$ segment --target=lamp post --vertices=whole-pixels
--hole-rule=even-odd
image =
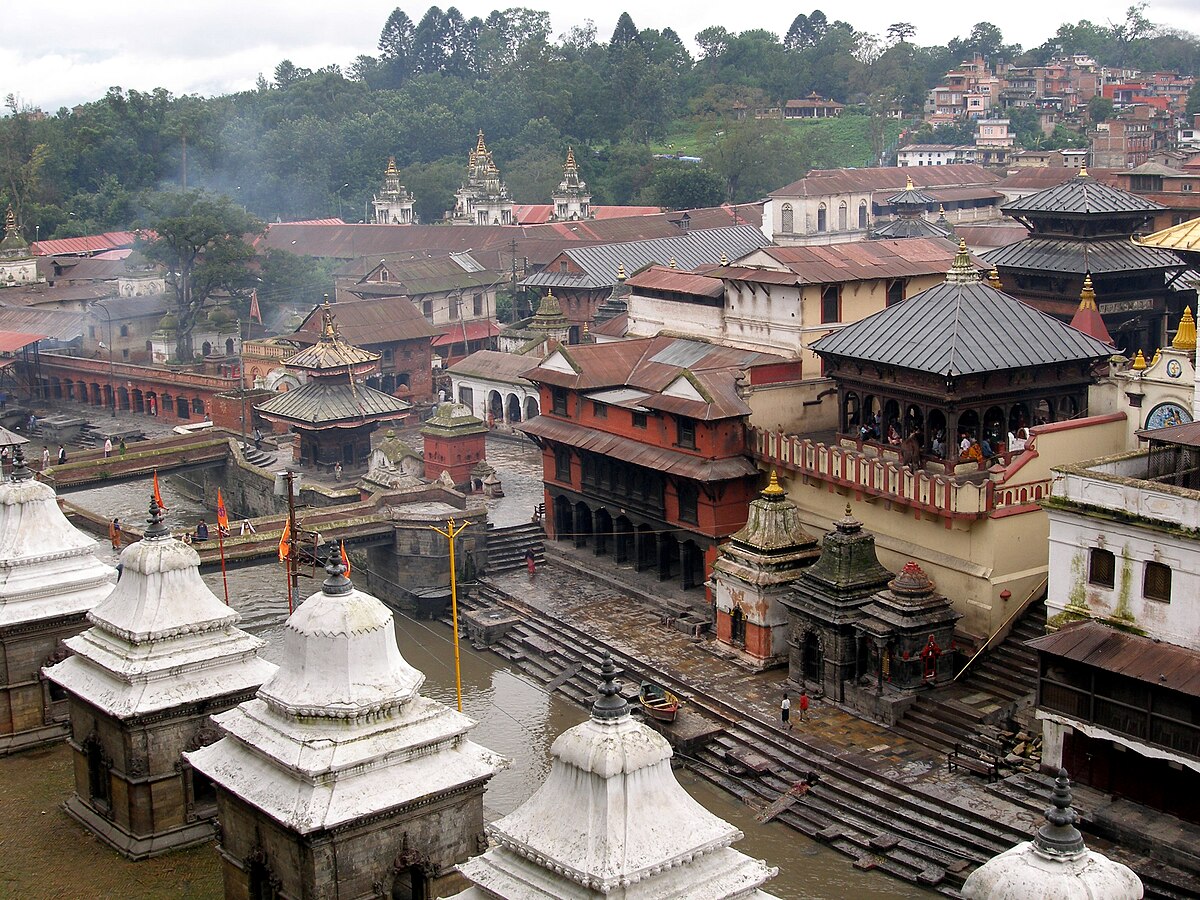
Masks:
[[[339,218],[344,218],[344,202],[342,193],[346,188],[350,186],[349,183],[344,183],[337,191],[337,195],[339,207]]]
[[[111,416],[115,419],[117,402],[116,398],[112,338],[112,329],[111,312],[99,302],[92,306],[93,310],[100,309],[104,312],[108,327],[108,341],[109,381],[111,404]]]

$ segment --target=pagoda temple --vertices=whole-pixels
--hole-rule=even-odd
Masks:
[[[24,285],[45,281],[38,273],[36,261],[27,241],[22,236],[11,205],[6,212],[3,238],[0,238],[0,287]]]
[[[380,355],[346,343],[339,336],[333,311],[327,299],[322,310],[322,327],[319,341],[283,361],[284,368],[303,382],[300,387],[276,394],[255,408],[267,420],[289,426],[300,436],[296,452],[296,462],[329,471],[338,463],[350,471],[365,470],[370,458],[370,435],[381,422],[404,419],[412,404],[366,386],[365,379],[380,372]]]
[[[552,195],[554,211],[550,221],[577,220],[591,218],[591,195],[587,188],[587,184],[580,177],[578,168],[572,147],[568,147],[567,159],[563,166],[564,177]]]
[[[869,237],[878,240],[915,237],[928,238],[948,238],[951,233],[949,227],[943,227],[941,223],[945,221],[944,210],[938,222],[929,222],[925,217],[926,213],[932,210],[937,201],[932,197],[914,185],[910,176],[904,190],[887,198],[886,202],[895,210],[895,218],[872,231]]]
[[[481,129],[478,134],[477,145],[469,154],[465,180],[455,195],[456,201],[454,210],[448,214],[448,219],[455,224],[504,225],[514,224],[513,204],[490,150],[485,146],[484,133]]]
[[[1187,266],[1173,251],[1139,244],[1131,240],[1162,207],[1138,195],[1100,183],[1084,169],[1068,181],[1011,202],[1000,208],[1032,230],[1026,239],[982,254],[998,271],[1004,290],[1039,310],[1068,322],[1074,315],[1085,277],[1090,275],[1100,313],[1116,345],[1132,353],[1140,348],[1149,352],[1166,343],[1167,316],[1175,322],[1186,304],[1195,305],[1195,293],[1177,282]]]
[[[417,223],[413,211],[415,197],[402,185],[394,157],[389,157],[384,177],[384,185],[379,194],[374,196],[372,203],[376,224],[391,224],[408,225]]]
[[[719,548],[711,579],[716,613],[716,634],[718,642],[733,649],[738,656],[757,670],[787,662],[787,611],[780,599],[805,568],[815,562],[821,553],[816,540],[801,524],[799,510],[779,484],[776,474],[772,469],[769,482],[758,498],[750,503],[746,525]]]
[[[844,683],[858,679],[865,669],[865,656],[856,626],[863,616],[862,609],[877,591],[886,587],[894,575],[878,562],[874,538],[853,515],[847,503],[845,514],[822,539],[820,558],[802,573],[782,602],[787,610],[789,622],[789,679],[839,702],[845,701]]]
[[[116,570],[95,558],[96,541],[73,526],[60,509],[53,488],[34,479],[26,464],[22,446],[16,445],[12,475],[0,485],[0,680],[0,755],[62,739],[68,732],[66,695],[42,676],[42,667],[61,660],[67,654],[63,641],[87,628],[86,613],[110,593]]]
[[[615,681],[618,672],[607,655],[600,671],[603,682],[587,721],[562,733],[551,746],[551,771],[543,785],[517,810],[486,828],[493,848],[459,867],[472,886],[452,900],[603,900],[607,898],[671,898],[675,900],[773,900],[760,887],[779,871],[732,848],[743,836],[739,830],[707,811],[682,788],[671,771],[672,746],[654,730],[633,719]]]
[[[488,780],[505,765],[501,758],[466,738],[474,723],[464,715],[419,693],[425,677],[399,654],[392,612],[374,597],[355,588],[339,561],[330,563],[322,589],[304,601],[288,619],[283,634],[283,663],[254,698],[216,718],[226,737],[187,755],[188,762],[215,782],[221,827],[220,847],[227,897],[286,897],[301,900],[335,897],[439,897],[458,880],[453,867],[484,847],[483,794]]]
[[[995,452],[1002,448],[1007,434],[1023,427],[1075,418],[1086,413],[1089,387],[1096,379],[1095,368],[1113,354],[1113,347],[1075,329],[984,281],[972,263],[963,241],[945,282],[817,340],[809,347],[823,359],[826,373],[837,383],[841,434],[856,440],[866,427],[878,441],[893,427],[904,438],[914,435],[922,442],[921,465],[951,474],[959,468],[961,437],[991,441]]]
[[[68,694],[70,705],[70,743],[75,759],[75,792],[66,803],[67,813],[130,859],[140,859],[210,839],[214,834],[215,796],[212,784],[183,763],[180,753],[215,741],[220,736],[208,717],[249,699],[276,667],[257,655],[265,642],[235,627],[240,615],[211,592],[200,576],[198,552],[172,536],[153,497],[144,538],[121,552],[122,575],[109,596],[88,614],[93,627],[66,642],[73,655],[44,672]]]

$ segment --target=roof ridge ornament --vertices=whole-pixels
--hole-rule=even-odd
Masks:
[[[1080,297],[1080,309],[1098,310],[1096,299],[1096,295],[1090,275],[1090,273],[1086,273]]]
[[[1137,371],[1143,371],[1148,367],[1143,352],[1140,348],[1136,354],[1131,366],[1132,370]]]
[[[786,497],[786,493],[779,483],[776,470],[772,468],[770,473],[768,486],[761,491],[762,498],[776,502]]]
[[[1178,328],[1171,344],[1173,349],[1187,351],[1195,351],[1197,347],[1196,323],[1190,306],[1186,306],[1179,322]]]
[[[1086,165],[1086,163],[1081,164],[1079,172],[1077,177],[1086,178],[1091,177],[1088,172]]]
[[[340,554],[331,550],[324,568],[328,576],[322,584],[323,593],[328,596],[343,596],[351,593],[354,588],[352,581],[346,576],[346,567],[340,558]]]
[[[13,454],[13,468],[11,472],[11,479],[15,482],[27,481],[33,477],[32,473],[27,466],[23,446],[24,445],[18,444],[14,447]]]
[[[997,290],[1002,290],[1002,283],[997,268],[993,266],[988,275],[988,284],[993,288]]]
[[[947,275],[946,282],[953,284],[968,284],[977,283],[981,280],[979,273],[972,263],[964,238],[960,238],[957,252],[952,265]]]
[[[1064,768],[1059,768],[1051,798],[1051,806],[1045,810],[1046,823],[1038,831],[1034,840],[1035,847],[1047,855],[1060,856],[1074,856],[1086,850],[1082,835],[1076,827],[1080,815],[1073,809],[1073,797],[1069,778]]]
[[[172,537],[169,527],[164,523],[163,508],[159,506],[155,496],[151,492],[149,504],[148,526],[143,533],[143,539],[160,539]]]

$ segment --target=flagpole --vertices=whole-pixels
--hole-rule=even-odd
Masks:
[[[471,522],[465,521],[456,530],[454,519],[450,518],[447,522],[447,530],[443,531],[435,526],[429,526],[434,530],[448,539],[449,547],[450,581],[452,608],[453,636],[456,684],[458,711],[462,713],[462,695],[457,604],[455,552],[455,539]]]
[[[228,585],[226,571],[226,563],[223,542],[223,529],[219,523],[217,524],[222,576],[224,589],[225,603],[229,606],[229,598]]]

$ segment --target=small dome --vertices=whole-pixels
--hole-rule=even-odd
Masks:
[[[289,618],[285,626],[283,663],[275,675],[262,686],[258,696],[277,712],[284,715],[324,718],[355,719],[386,713],[417,697],[425,676],[405,661],[397,646],[392,612],[379,600],[354,588],[337,565],[324,583],[322,590],[308,598]]]
[[[910,560],[904,566],[896,578],[889,582],[889,587],[895,594],[910,595],[921,595],[931,593],[935,587],[933,582],[919,565],[914,561]]]
[[[215,326],[219,326],[228,324],[234,320],[234,317],[228,309],[222,306],[218,306],[208,312],[208,321]]]
[[[173,313],[167,312],[159,321],[158,326],[158,330],[167,332],[177,330],[178,326],[178,319]]]

